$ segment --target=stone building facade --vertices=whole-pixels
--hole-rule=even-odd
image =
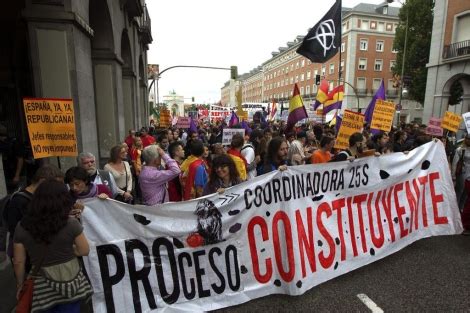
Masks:
[[[107,157],[112,146],[124,139],[128,129],[148,124],[147,59],[148,46],[152,41],[150,18],[143,0],[17,0],[4,2],[0,13],[2,44],[0,51],[0,94],[1,100],[0,122],[7,127],[9,136],[28,143],[28,134],[22,104],[22,97],[51,98],[73,98],[75,112],[78,150],[91,152],[101,159]],[[74,158],[60,158],[64,169],[75,163]]]
[[[442,117],[445,111],[451,111],[460,114],[470,111],[470,2],[457,0],[435,0],[434,17],[429,61],[428,66],[428,73],[426,89],[424,120],[428,121],[430,117]],[[460,84],[463,91],[462,97],[457,105],[449,105],[450,91],[453,84]],[[463,122],[460,129],[465,130]]]

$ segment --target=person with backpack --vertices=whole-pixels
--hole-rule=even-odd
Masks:
[[[26,187],[19,190],[11,195],[9,200],[5,207],[3,214],[3,217],[8,229],[9,237],[9,243],[7,253],[10,258],[13,258],[13,239],[16,227],[22,219],[26,212],[30,203],[34,193],[41,183],[47,179],[55,179],[62,182],[64,181],[64,175],[59,168],[51,164],[47,164],[38,169],[32,179],[32,183]],[[30,269],[29,263],[26,269]]]

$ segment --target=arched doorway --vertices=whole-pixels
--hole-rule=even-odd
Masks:
[[[121,70],[121,66],[115,52],[115,44],[113,32],[113,27],[109,8],[106,0],[90,0],[89,10],[90,14],[90,25],[94,31],[94,35],[91,40],[91,50],[93,69],[93,75],[97,121],[99,154],[100,158],[105,158],[109,156],[110,148],[120,141],[119,127],[118,102],[123,98],[117,95],[117,83],[116,72]]]
[[[446,110],[456,113],[460,115],[470,111],[470,75],[463,73],[459,73],[448,79],[443,88],[442,94],[446,96],[446,106],[442,106],[440,114],[442,116]]]

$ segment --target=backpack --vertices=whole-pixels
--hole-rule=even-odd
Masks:
[[[16,195],[18,195],[26,198],[31,201],[31,196],[25,192],[23,191],[17,191],[13,193],[8,195],[7,195],[0,199],[0,252],[6,250],[6,245],[8,229],[8,222],[7,224],[8,216],[8,206],[12,198]]]

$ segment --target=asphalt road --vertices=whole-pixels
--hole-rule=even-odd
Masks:
[[[435,237],[421,240],[386,258],[315,287],[301,296],[295,296],[275,295],[253,300],[244,304],[220,310],[213,312],[314,312],[368,312],[372,311],[356,296],[360,294],[365,294],[379,307],[386,312],[470,312],[470,236],[456,235]],[[0,313],[10,313],[14,306],[14,280],[10,265],[5,268],[0,267]]]

